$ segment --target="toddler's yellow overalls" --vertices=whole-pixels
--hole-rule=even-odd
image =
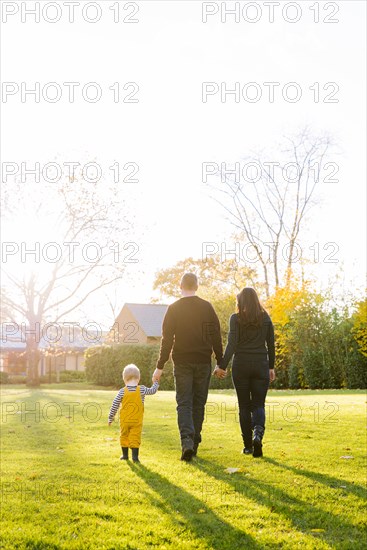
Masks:
[[[144,406],[140,392],[140,386],[137,386],[135,391],[129,391],[125,385],[124,396],[121,403],[120,414],[120,443],[121,447],[135,448],[139,448],[141,443],[141,436],[143,421]]]

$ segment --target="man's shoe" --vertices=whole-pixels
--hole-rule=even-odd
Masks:
[[[182,451],[181,460],[189,462],[192,458],[194,454],[194,445],[192,440],[193,439],[187,438],[183,440],[182,441]]]
[[[194,443],[193,450],[193,456],[197,456],[197,454],[199,443]]]
[[[186,448],[182,450],[181,460],[184,461],[188,462],[192,460],[192,458],[194,455],[194,449]]]
[[[243,451],[241,452],[246,455],[250,455],[253,454],[254,450],[253,447],[244,447]]]

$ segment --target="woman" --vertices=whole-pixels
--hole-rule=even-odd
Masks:
[[[244,446],[243,453],[258,457],[262,456],[262,441],[265,429],[265,400],[270,381],[275,379],[274,363],[275,359],[274,332],[272,321],[260,302],[256,292],[253,288],[246,287],[237,296],[238,313],[231,316],[228,340],[223,359],[220,364],[215,368],[214,373],[219,378],[226,376],[226,368],[233,355],[232,374],[233,383],[238,397],[240,416],[240,423]]]

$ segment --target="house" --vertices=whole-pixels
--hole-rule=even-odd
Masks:
[[[51,372],[64,371],[84,371],[84,352],[91,347],[103,344],[107,333],[96,334],[95,332],[87,332],[79,328],[73,330],[72,334],[68,331],[63,331],[60,339],[55,343],[50,341],[44,337],[41,338],[39,348],[42,354],[39,365],[39,372],[41,376]]]
[[[150,344],[159,343],[162,335],[162,324],[168,305],[156,304],[143,304],[125,303],[121,311],[117,317],[106,341],[107,343],[140,344]]]
[[[25,374],[27,366],[26,355],[25,356],[26,344],[22,341],[20,329],[15,334],[9,335],[1,334],[0,351],[0,371],[18,375]]]
[[[84,353],[86,349],[94,346],[101,345],[104,341],[107,333],[95,334],[78,328],[73,330],[72,334],[68,331],[62,331],[60,337],[52,340],[43,335],[40,339],[38,348],[41,356],[38,367],[40,376],[48,374],[52,372],[69,371],[84,371]],[[0,371],[16,375],[26,375],[27,368],[26,339],[23,331],[19,327],[10,334],[5,330],[1,333],[0,344]]]

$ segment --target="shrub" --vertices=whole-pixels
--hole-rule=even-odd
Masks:
[[[159,353],[160,345],[130,345],[123,344],[114,346],[102,346],[90,348],[86,352],[85,356],[86,376],[87,380],[97,385],[123,387],[122,373],[123,369],[127,364],[132,363],[136,364],[139,368],[141,373],[141,383],[149,387],[152,383],[152,375],[155,368]],[[174,390],[173,365],[170,359],[165,365],[160,385],[160,390]],[[214,389],[220,389],[233,388],[231,377],[229,374],[227,378],[221,381],[212,376],[210,386]]]
[[[363,389],[367,388],[367,358],[354,346],[349,354],[348,359],[346,366],[346,384],[348,389]]]
[[[65,370],[60,372],[59,381],[60,383],[71,382],[84,382],[86,379],[86,375],[84,371],[73,371]],[[48,373],[40,376],[40,383],[57,383],[57,376],[55,372],[52,372],[51,375]]]
[[[5,372],[0,372],[0,384],[5,384],[9,383],[9,374]]]
[[[86,379],[86,375],[84,371],[74,371],[66,370],[60,372],[60,382],[84,382]]]
[[[122,374],[123,369],[127,364],[132,363],[136,364],[140,370],[141,374],[141,383],[147,386],[151,386],[151,382],[152,376],[159,353],[159,345],[128,345],[123,344],[114,346],[101,346],[87,349],[85,356],[86,376],[87,380],[97,385],[121,387],[123,385]],[[161,389],[173,389],[173,383],[172,364],[170,361],[166,364],[161,382]]]
[[[292,363],[289,367],[288,370],[289,388],[293,389],[297,389],[301,388],[302,384],[300,375],[300,371],[299,367],[296,363]]]
[[[8,378],[8,383],[11,384],[21,384],[26,383],[27,379],[26,375],[19,375],[14,374],[14,375],[9,373]]]

